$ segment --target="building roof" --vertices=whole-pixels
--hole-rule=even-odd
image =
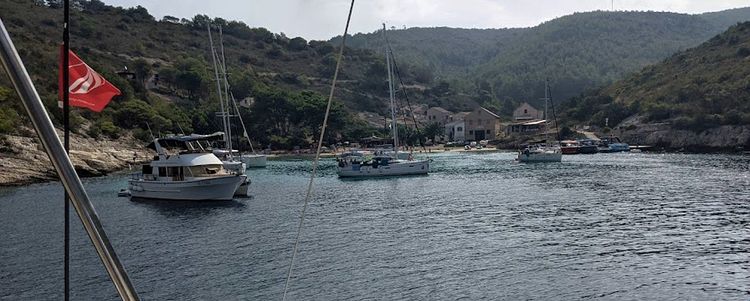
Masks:
[[[445,109],[441,107],[431,107],[427,109],[429,110],[427,111],[431,110],[435,110],[442,113],[449,114],[453,114],[452,112]]]
[[[480,109],[494,117],[500,119],[500,116],[499,116],[491,111],[483,107],[479,107],[479,109]]]
[[[445,123],[445,127],[451,127],[461,124],[461,123],[465,123],[463,119],[459,120],[458,120],[450,122],[446,124]]]

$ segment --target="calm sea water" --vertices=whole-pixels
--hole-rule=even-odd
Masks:
[[[290,289],[291,300],[570,300],[589,299],[620,300],[750,300],[750,156],[659,154],[608,154],[565,156],[563,164],[516,164],[511,153],[460,154],[434,154],[433,172],[429,176],[386,179],[343,181],[335,177],[334,161],[325,161],[308,213]],[[115,195],[127,183],[124,175],[89,179],[84,181],[104,226],[143,300],[280,300],[310,167],[310,161],[270,161],[267,170],[251,170],[253,198],[217,203],[134,202]],[[62,298],[62,192],[59,182],[0,190],[0,300],[57,300]],[[72,297],[76,300],[117,300],[116,293],[75,216],[72,228]]]

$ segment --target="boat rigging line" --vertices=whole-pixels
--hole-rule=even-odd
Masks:
[[[287,294],[300,239],[303,228],[305,215],[308,204],[312,194],[312,189],[317,169],[322,147],[324,137],[332,103],[336,82],[339,72],[341,62],[343,57],[343,53],[354,4],[354,0],[351,1],[345,28],[341,44],[338,55],[326,109],[318,143],[315,157],[313,161],[311,174],[301,213],[291,259],[285,284],[282,301],[285,301]]]
[[[554,101],[552,101],[552,97],[551,88],[549,85],[549,81],[547,78],[547,87],[549,95],[549,102],[552,108],[555,127],[558,144],[561,148],[562,146],[560,132],[558,126],[558,122],[556,116],[555,106],[554,105]]]
[[[386,45],[387,49],[392,61],[395,73],[399,81],[401,87],[401,91],[407,103],[408,111],[411,116],[414,123],[416,132],[420,146],[421,146],[424,152],[426,149],[421,133],[418,122],[415,116],[413,108],[411,104],[402,78],[392,49],[386,37]]]

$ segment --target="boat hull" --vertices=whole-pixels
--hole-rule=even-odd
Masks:
[[[429,171],[429,160],[409,161],[399,161],[397,162],[392,162],[385,166],[380,166],[376,167],[363,165],[362,166],[354,165],[346,165],[348,166],[338,168],[338,176],[342,178],[355,178],[378,177],[413,175],[426,175]]]
[[[594,145],[585,145],[583,146],[579,146],[579,148],[578,152],[581,154],[593,154],[598,153],[598,148]]]
[[[246,175],[246,165],[244,162],[236,161],[222,161],[224,168],[236,174],[241,175]],[[246,180],[242,182],[235,192],[235,196],[245,197],[248,196],[248,192],[250,184],[250,178],[246,176]]]
[[[562,157],[562,153],[556,152],[546,152],[544,153],[529,153],[527,154],[523,153],[519,153],[517,159],[520,162],[530,163],[543,162],[561,162]]]
[[[129,189],[131,197],[151,199],[176,200],[231,200],[240,185],[246,181],[246,176],[242,175],[225,176],[184,181],[146,181],[141,179],[133,180],[129,180]]]
[[[265,155],[243,155],[241,158],[242,162],[246,164],[247,168],[262,168],[266,167],[267,161],[267,156]]]
[[[575,146],[573,147],[562,147],[561,150],[562,154],[578,154],[579,152],[579,147]]]

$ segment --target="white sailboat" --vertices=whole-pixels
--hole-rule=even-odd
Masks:
[[[352,153],[338,158],[338,165],[337,172],[339,177],[369,177],[390,176],[413,175],[421,175],[428,174],[429,170],[429,160],[416,160],[409,154],[407,159],[399,159],[399,152],[398,129],[397,127],[392,72],[392,66],[391,62],[392,56],[387,45],[386,32],[385,24],[383,24],[383,36],[386,43],[386,58],[388,77],[391,115],[392,122],[391,126],[393,138],[393,152],[378,151],[371,158],[362,154]]]
[[[243,135],[247,140],[250,146],[252,153],[248,154],[240,154],[239,159],[245,164],[247,168],[265,168],[267,163],[267,156],[264,154],[258,154],[255,150],[253,146],[244,123],[238,109],[236,101],[230,91],[230,98],[231,100],[240,123],[243,129]]]
[[[545,121],[545,134],[546,138],[544,143],[538,143],[533,145],[529,145],[519,151],[517,155],[517,161],[529,163],[540,162],[561,162],[562,156],[562,152],[559,145],[550,145],[549,142],[550,141],[548,131],[549,127],[548,108],[548,104],[550,99],[549,94],[549,85],[547,81],[545,81],[545,115],[544,113]]]
[[[224,95],[227,107],[227,112],[234,110],[234,116],[238,117],[240,123],[243,129],[243,135],[249,142],[252,154],[244,154],[237,152],[240,155],[233,159],[243,162],[246,168],[266,168],[267,156],[264,154],[258,154],[254,149],[246,128],[239,111],[239,109],[233,95],[229,90],[229,86],[227,78],[226,63],[224,52],[223,39],[221,33],[221,28],[219,26],[221,54],[221,65],[223,76],[225,93]],[[227,149],[232,151],[233,155],[236,151],[232,149],[231,142],[231,128],[230,124],[231,120],[228,118],[233,116],[229,114],[226,120],[227,131],[229,131],[229,144],[227,144]]]
[[[219,73],[218,54],[214,46],[211,32],[210,23],[208,26],[208,34],[212,59],[213,63],[219,101],[221,110],[220,114],[224,131],[224,145],[225,149],[214,149],[213,154],[220,158],[224,168],[240,175],[246,175],[246,171],[247,167],[244,162],[235,158],[232,149],[231,130],[229,108],[229,91],[226,68],[224,61],[223,41],[221,44],[221,69],[223,76],[223,86]],[[250,183],[249,177],[246,177],[246,181],[236,189],[235,195],[240,196],[247,196]],[[220,34],[221,37],[221,28],[219,28]]]
[[[211,135],[200,135],[180,136],[155,139],[148,147],[156,151],[157,155],[150,163],[142,166],[142,173],[134,174],[128,182],[128,187],[131,197],[153,199],[178,200],[231,200],[239,187],[246,182],[247,176],[232,172],[224,168],[223,162],[200,143],[220,140],[225,135],[219,132]]]

